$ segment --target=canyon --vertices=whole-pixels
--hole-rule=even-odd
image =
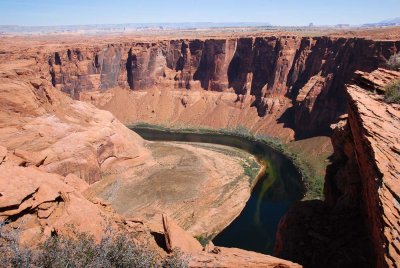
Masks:
[[[398,180],[400,176],[399,137],[400,106],[385,103],[381,95],[386,84],[400,78],[400,72],[385,70],[387,58],[400,51],[400,41],[342,36],[307,36],[284,34],[255,36],[134,40],[127,37],[98,40],[31,41],[23,38],[3,37],[0,42],[0,220],[10,221],[9,227],[21,226],[23,243],[30,245],[50,235],[68,233],[70,224],[99,238],[109,223],[115,229],[138,234],[138,243],[145,242],[162,255],[168,253],[157,244],[153,233],[163,234],[172,251],[174,243],[191,256],[191,267],[364,267],[397,267],[400,260],[399,220],[400,216]],[[241,212],[252,190],[247,177],[238,182],[234,180],[244,172],[239,160],[215,150],[190,144],[147,142],[125,126],[143,123],[179,128],[245,129],[254,135],[273,137],[288,145],[324,137],[309,146],[318,151],[330,138],[333,146],[330,162],[326,170],[324,186],[324,200],[309,200],[296,203],[281,220],[277,234],[274,257],[233,248],[215,247],[210,243],[205,249],[192,236],[223,229]],[[161,186],[160,178],[186,160],[192,175],[202,179],[190,181],[174,200],[158,204],[152,195],[152,189],[162,195],[168,185]],[[122,181],[136,201],[135,210],[123,199],[113,202],[106,201],[116,181]],[[226,197],[216,201],[213,191],[227,193]],[[151,177],[159,171],[163,175]]]
[[[191,256],[190,267],[219,266],[233,267],[239,265],[246,267],[301,267],[294,263],[269,256],[237,249],[218,247],[217,254],[213,253],[214,247],[205,252],[198,241],[188,232],[180,228],[177,223],[163,224],[161,214],[158,220],[158,225],[141,218],[125,216],[116,213],[108,201],[85,194],[90,186],[120,177],[126,177],[141,171],[150,172],[162,165],[172,166],[180,161],[177,154],[170,156],[164,152],[164,160],[160,165],[155,153],[148,148],[145,141],[118,121],[111,113],[96,108],[90,104],[73,100],[52,86],[50,81],[36,76],[27,66],[16,61],[6,66],[2,65],[0,74],[1,104],[0,122],[1,126],[0,169],[0,220],[7,224],[1,228],[17,229],[19,233],[19,240],[23,245],[35,247],[49,237],[67,235],[78,231],[92,235],[99,241],[109,227],[118,232],[134,235],[134,243],[148,247],[161,256],[166,255],[169,251],[158,245],[156,237],[163,236],[180,241],[182,232],[194,241],[184,241],[182,245],[195,244],[194,249],[185,247],[178,243],[178,247]],[[194,189],[185,196],[176,195],[182,206],[192,206],[190,200],[200,193],[201,201],[211,203],[217,213],[226,210],[227,203],[231,214],[225,213],[228,221],[238,213],[248,197],[250,190],[247,177],[243,176],[241,182],[225,189],[218,189],[228,179],[236,179],[237,173],[241,174],[243,167],[234,160],[210,150],[196,148],[189,145],[175,145],[175,151],[181,148],[187,150],[186,157],[198,157],[202,167],[206,170],[213,166],[213,160],[225,173],[224,177],[214,168],[206,172],[197,170],[191,171],[205,177],[196,190],[193,183],[187,181]],[[216,191],[224,191],[232,195],[231,199],[223,198],[220,205],[215,204],[213,197]],[[212,215],[203,215],[202,222],[197,221],[197,228],[203,228],[202,223],[207,222]],[[209,208],[199,207],[200,212],[207,213]],[[207,155],[207,159],[203,156],[196,156],[200,152]],[[236,212],[231,206],[237,204]],[[225,169],[233,172],[226,175]],[[219,184],[212,180],[219,179]],[[214,226],[222,223],[213,222]]]
[[[199,40],[177,40],[140,43],[112,43],[102,47],[74,47],[43,55],[45,59],[35,56],[40,68],[39,72],[51,77],[53,85],[74,98],[98,101],[98,106],[111,111],[124,123],[143,121],[162,124],[175,123],[210,126],[216,128],[243,126],[255,133],[261,133],[291,139],[330,134],[330,125],[346,112],[345,84],[350,82],[355,71],[371,71],[386,64],[386,60],[400,49],[400,41],[375,41],[353,38],[342,38],[279,36],[246,38]],[[131,91],[112,90],[104,97],[92,96],[91,91],[106,92],[113,88],[131,89]],[[123,111],[117,108],[121,106],[121,99],[125,99]]]

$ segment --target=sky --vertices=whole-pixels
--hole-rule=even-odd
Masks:
[[[133,0],[0,0],[0,25],[13,25],[36,26],[98,24],[143,23],[211,22],[263,22],[283,26],[305,26],[312,22],[317,25],[333,25],[343,23],[355,25],[380,21],[391,18],[400,17],[400,0],[262,0]]]

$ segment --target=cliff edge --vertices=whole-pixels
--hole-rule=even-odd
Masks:
[[[346,267],[350,266],[361,267],[398,267],[400,258],[399,215],[400,208],[399,201],[400,189],[399,185],[400,173],[400,105],[386,103],[380,94],[384,93],[386,84],[400,78],[400,72],[378,69],[370,73],[356,72],[353,84],[347,85],[348,115],[343,115],[338,122],[332,126],[333,130],[332,141],[334,148],[332,163],[327,169],[325,181],[325,201],[316,201],[302,202],[294,207],[281,221],[275,251],[277,256],[299,262],[308,267],[321,267],[321,258],[324,267]]]

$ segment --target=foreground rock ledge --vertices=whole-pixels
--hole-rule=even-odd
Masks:
[[[178,226],[176,222],[167,216],[163,214],[163,223],[165,236],[168,250],[171,251],[178,249],[185,253],[189,254],[190,258],[190,267],[199,267],[197,268],[207,267],[272,267],[286,268],[293,267],[303,267],[297,264],[270,256],[235,248],[215,247],[211,243],[203,249],[199,242]]]

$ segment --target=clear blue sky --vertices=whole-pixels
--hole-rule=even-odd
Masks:
[[[311,22],[319,25],[336,24],[340,23],[359,24],[371,22],[377,22],[389,18],[400,17],[400,0],[268,0],[139,0],[0,0],[0,25],[65,25],[88,24],[134,23],[159,22],[268,22],[275,25],[307,25]]]

